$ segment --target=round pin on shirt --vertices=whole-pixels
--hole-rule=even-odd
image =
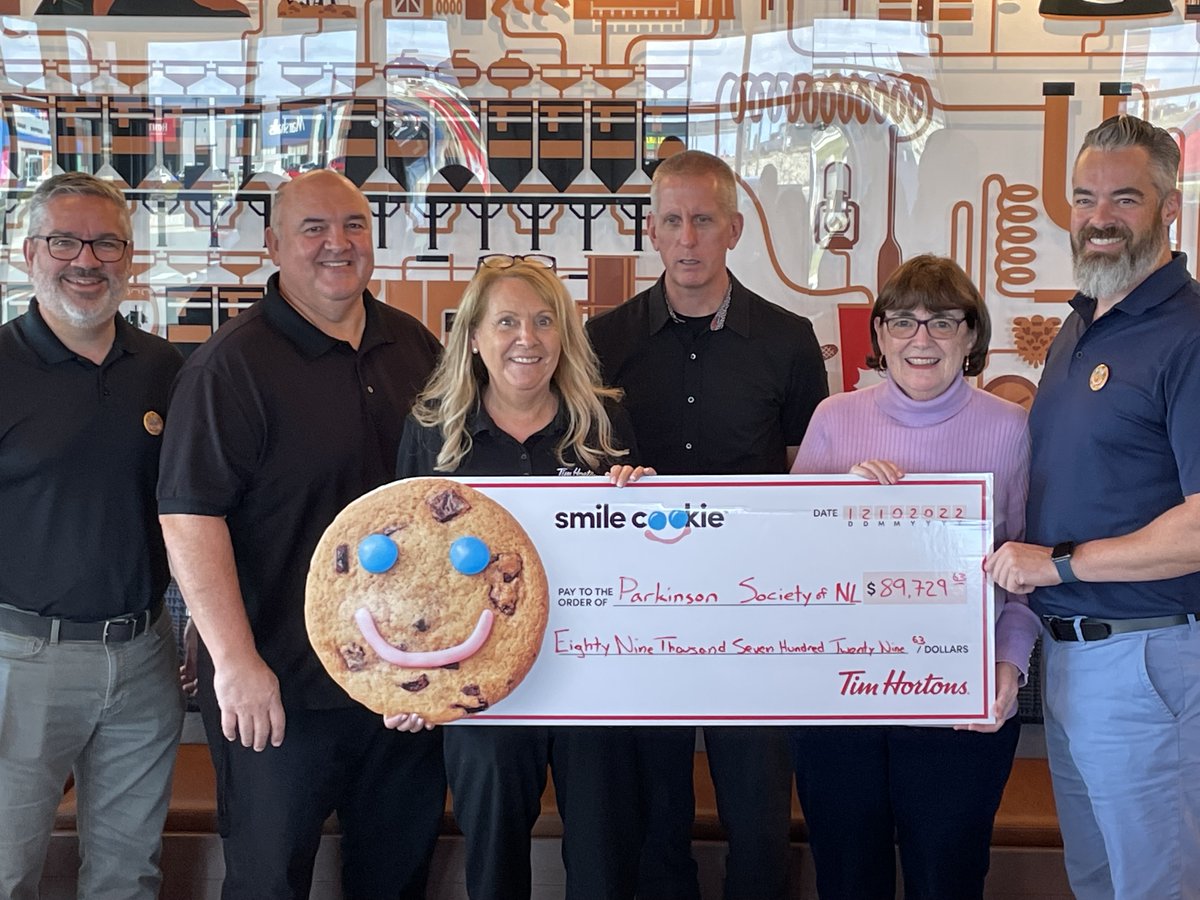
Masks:
[[[143,425],[145,430],[150,434],[154,436],[158,436],[162,434],[164,426],[163,420],[160,414],[154,410],[150,410],[145,413],[143,417]]]
[[[1092,371],[1089,378],[1089,386],[1093,392],[1101,390],[1105,385],[1109,377],[1110,371],[1106,364],[1100,363]]]

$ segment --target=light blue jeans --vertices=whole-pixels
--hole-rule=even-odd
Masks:
[[[36,897],[56,811],[68,773],[75,773],[81,862],[77,895],[88,900],[154,900],[162,880],[158,860],[184,706],[179,684],[177,655],[170,616],[164,612],[146,633],[122,645],[78,642],[51,645],[45,640],[0,632],[0,897],[23,900]]]
[[[1043,697],[1048,754],[1070,885],[1078,900],[1197,900],[1200,896],[1200,626],[1184,625],[1119,635],[1095,643],[1057,642],[1047,634],[1044,638]]]

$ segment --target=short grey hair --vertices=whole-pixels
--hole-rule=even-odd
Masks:
[[[71,172],[50,177],[42,182],[33,193],[29,202],[29,230],[30,234],[39,232],[46,207],[53,200],[62,196],[94,196],[109,201],[119,210],[125,230],[124,239],[132,239],[132,221],[124,195],[113,183],[83,172]]]
[[[737,180],[730,166],[718,157],[706,152],[692,149],[679,152],[668,157],[658,164],[653,173],[651,189],[651,212],[657,209],[659,188],[665,178],[690,178],[713,177],[717,182],[717,200],[723,211],[732,216],[738,212],[737,197]]]
[[[1140,118],[1124,114],[1120,114],[1109,118],[1087,133],[1079,153],[1080,157],[1086,149],[1109,151],[1141,146],[1146,151],[1149,159],[1151,179],[1159,193],[1160,201],[1177,188],[1181,155],[1177,143],[1166,130]]]

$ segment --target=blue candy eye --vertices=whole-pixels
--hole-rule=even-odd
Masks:
[[[449,552],[450,562],[456,570],[465,575],[474,575],[484,570],[491,561],[490,551],[485,543],[477,537],[471,536],[465,536],[457,539],[452,543]]]
[[[656,531],[661,530],[667,525],[667,517],[665,513],[661,511],[653,511],[647,517],[647,523],[650,529]]]
[[[671,526],[678,529],[682,529],[688,523],[688,514],[685,510],[677,509],[670,512],[669,519]]]
[[[368,571],[377,574],[385,572],[394,566],[398,558],[399,550],[395,542],[390,538],[382,534],[371,534],[360,541],[357,550],[358,559],[361,566]]]

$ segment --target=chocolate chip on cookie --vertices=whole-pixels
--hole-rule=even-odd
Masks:
[[[494,557],[491,564],[500,575],[505,583],[511,582],[522,572],[523,564],[520,554],[513,552],[501,552]]]
[[[445,523],[471,508],[469,504],[459,491],[453,488],[448,488],[431,497],[427,502],[433,516],[438,522]]]
[[[417,692],[422,690],[427,687],[429,683],[429,679],[427,675],[423,673],[415,680],[407,682],[401,682],[400,686],[403,690],[411,692]]]
[[[490,705],[486,700],[479,698],[477,706],[471,707],[460,704],[453,704],[453,708],[462,710],[464,714],[469,715],[479,713],[488,709]]]
[[[348,544],[342,543],[337,545],[335,552],[335,571],[340,574],[346,574],[349,570],[349,548]]]
[[[340,653],[346,667],[350,671],[359,671],[365,668],[367,664],[365,648],[356,643],[350,643],[339,648]]]
[[[520,554],[513,552],[503,552],[496,555],[483,574],[489,585],[488,597],[497,610],[508,617],[514,615],[520,595],[520,586],[516,581],[523,569],[523,562]]]

